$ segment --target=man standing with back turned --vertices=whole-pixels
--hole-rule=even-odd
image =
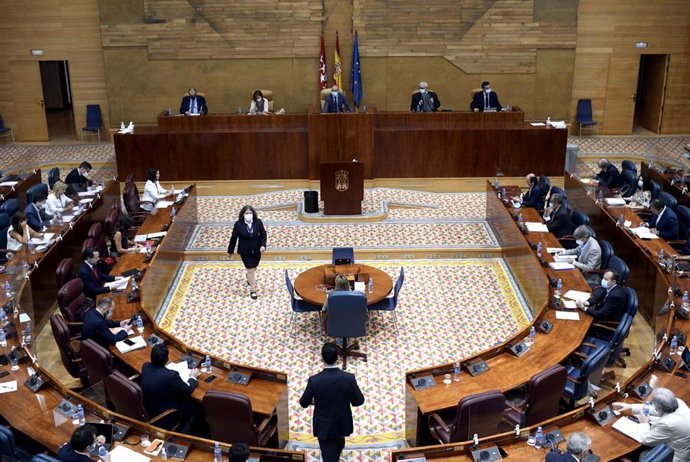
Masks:
[[[335,365],[338,358],[338,353],[336,345],[332,343],[325,343],[322,348],[321,353],[325,368],[319,373],[309,378],[306,388],[300,400],[300,405],[304,408],[314,404],[313,427],[313,434],[318,438],[323,462],[338,462],[345,443],[345,436],[349,436],[353,430],[353,420],[350,406],[361,406],[364,402],[364,398],[358,386],[354,375],[344,371]]]

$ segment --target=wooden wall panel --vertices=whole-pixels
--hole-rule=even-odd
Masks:
[[[4,0],[3,5],[3,18],[0,22],[0,111],[6,124],[12,126],[15,119],[15,109],[14,92],[9,75],[10,61],[68,60],[69,64],[75,121],[76,132],[85,125],[86,104],[100,104],[104,120],[104,126],[109,126],[107,100],[99,21],[98,4],[93,0]],[[30,49],[44,49],[44,55],[40,57],[31,57]],[[29,141],[18,130],[15,135],[18,140]]]
[[[635,86],[638,76],[636,71],[637,66],[626,75],[617,74],[620,82],[608,82],[610,57],[615,57],[617,61],[626,57],[639,60],[640,54],[670,54],[669,72],[662,125],[662,133],[690,133],[690,68],[688,64],[690,57],[690,3],[686,0],[656,0],[652,2],[645,0],[579,0],[577,43],[570,115],[570,120],[575,120],[577,100],[583,98],[592,98],[594,119],[599,122],[598,133],[603,134],[620,133],[620,117],[607,117],[605,113],[606,107],[618,108],[606,101],[607,89],[617,86]],[[635,49],[635,42],[649,42],[649,47],[645,49]],[[619,97],[615,94],[611,94],[614,99]],[[611,121],[607,127],[606,120]]]

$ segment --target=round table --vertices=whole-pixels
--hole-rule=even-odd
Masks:
[[[325,303],[328,293],[318,288],[324,286],[324,270],[334,265],[327,264],[314,267],[307,270],[298,275],[294,282],[294,287],[297,294],[306,301],[312,304],[321,306]],[[354,273],[353,269],[358,268],[360,273],[365,273],[370,275],[374,281],[374,290],[371,294],[366,290],[367,306],[376,303],[384,299],[389,294],[393,286],[392,278],[385,272],[372,266],[357,264],[351,265],[341,265],[337,267],[339,272],[343,272],[346,274],[350,272]]]

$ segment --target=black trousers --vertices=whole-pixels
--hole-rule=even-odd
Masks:
[[[340,455],[345,445],[345,437],[339,437],[341,438],[325,439],[320,438],[318,439],[322,457],[323,462],[338,462],[340,459]]]

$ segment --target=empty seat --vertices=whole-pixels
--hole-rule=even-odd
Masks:
[[[440,443],[444,444],[471,440],[474,434],[482,438],[498,433],[498,427],[502,419],[505,406],[505,397],[500,391],[495,390],[461,398],[457,406],[455,415],[443,418],[437,413],[430,414],[428,418],[429,431]]]
[[[242,394],[216,390],[208,390],[203,397],[204,412],[211,434],[212,439],[228,443],[234,443],[239,442],[258,447],[264,447],[269,446],[269,441],[273,441],[271,446],[275,447],[277,443],[276,433],[277,427],[277,416],[274,414],[264,419],[260,425],[256,425],[250,399]],[[227,416],[232,416],[231,420]]]

